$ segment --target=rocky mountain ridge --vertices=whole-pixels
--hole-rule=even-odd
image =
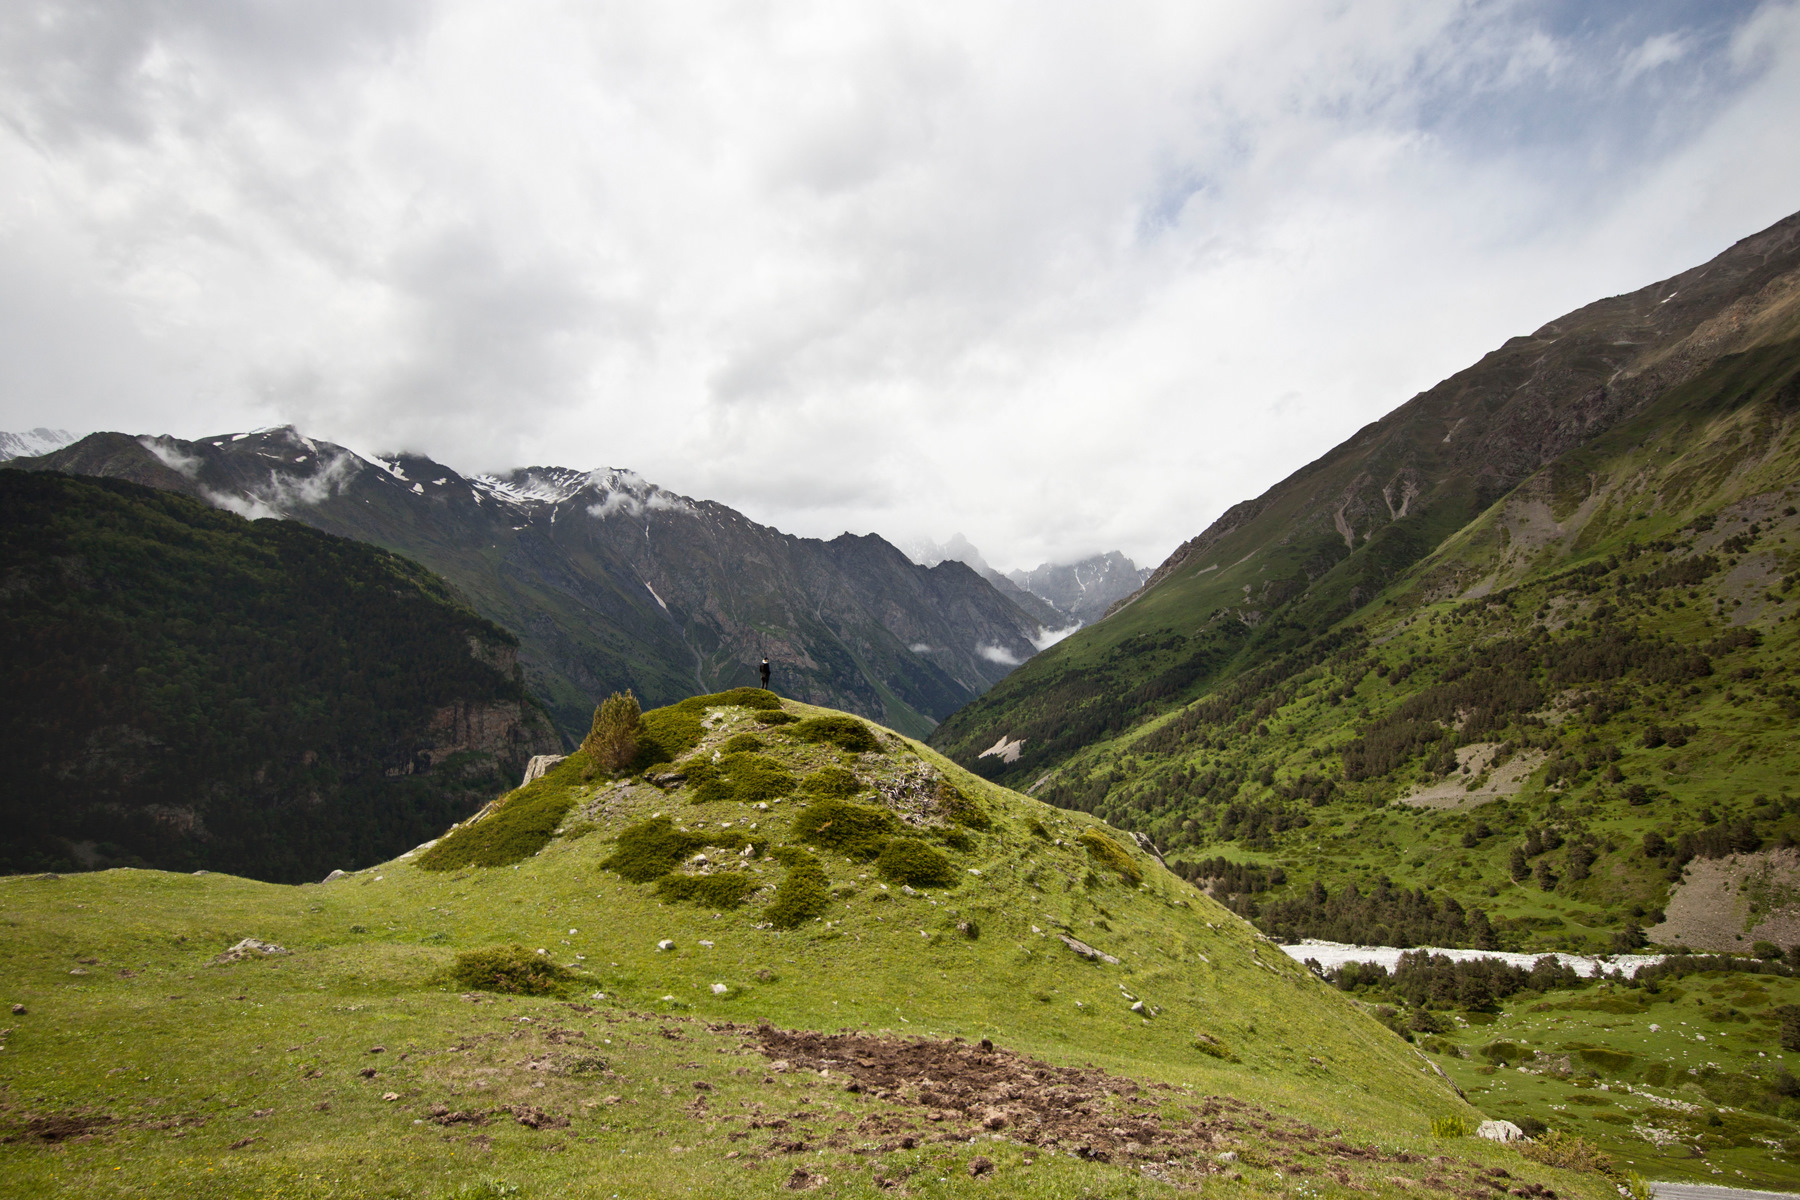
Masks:
[[[102,433],[14,466],[120,478],[183,493],[250,517],[285,517],[408,555],[457,585],[481,614],[518,633],[525,676],[571,742],[585,733],[596,697],[631,687],[647,706],[755,680],[758,660],[769,658],[776,688],[799,699],[842,707],[921,735],[1035,653],[1045,625],[958,560],[920,568],[877,535],[805,540],[756,523],[724,505],[673,494],[629,471],[530,467],[498,475],[465,475],[428,458],[404,453],[372,460],[288,428],[187,440]]]

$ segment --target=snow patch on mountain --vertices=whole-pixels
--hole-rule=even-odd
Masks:
[[[48,453],[78,440],[77,436],[65,430],[38,427],[21,433],[0,432],[0,463],[18,457],[34,457]]]

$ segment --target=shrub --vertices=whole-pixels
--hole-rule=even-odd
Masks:
[[[455,986],[472,991],[485,991],[522,995],[546,995],[558,993],[578,976],[546,957],[517,944],[507,947],[496,947],[466,952],[458,955],[448,973],[449,981]]]
[[[417,859],[420,869],[442,871],[468,866],[487,867],[507,865],[524,860],[543,849],[576,801],[572,793],[561,787],[540,780],[503,798],[489,815],[452,831]]]
[[[1779,1040],[1783,1050],[1800,1051],[1800,1006],[1789,1004],[1776,1007],[1775,1014],[1779,1021]]]
[[[862,790],[863,785],[852,772],[841,767],[828,767],[804,777],[800,785],[801,790],[810,795],[833,798],[846,799]]]
[[[936,794],[937,800],[951,820],[973,829],[984,830],[991,828],[992,821],[985,810],[960,790],[946,780],[940,780]]]
[[[628,827],[618,835],[613,854],[598,865],[603,869],[610,870],[631,881],[642,883],[660,879],[688,856],[706,846],[740,849],[750,843],[747,835],[738,831],[699,832],[678,830],[668,817],[657,817]]]
[[[722,692],[691,697],[679,702],[675,707],[688,711],[702,714],[708,709],[720,707],[735,706],[754,710],[779,711],[781,706],[779,697],[771,691],[757,687],[739,687]]]
[[[768,920],[777,928],[793,928],[808,919],[822,915],[830,902],[829,879],[820,861],[807,851],[794,847],[780,847],[774,851],[775,857],[788,869],[767,912]]]
[[[1611,1159],[1599,1151],[1597,1147],[1581,1138],[1556,1131],[1549,1131],[1520,1147],[1521,1152],[1527,1157],[1549,1166],[1578,1171],[1592,1171],[1612,1176],[1615,1170]]]
[[[716,909],[730,909],[738,907],[759,885],[751,878],[742,872],[727,872],[718,874],[689,876],[677,874],[666,875],[657,881],[656,893],[669,900],[693,902]]]
[[[1097,830],[1089,829],[1083,832],[1078,839],[1097,863],[1114,872],[1126,883],[1135,886],[1142,882],[1142,874],[1130,855],[1119,844]]]
[[[752,752],[764,749],[765,743],[754,734],[746,732],[735,735],[726,741],[722,747],[724,754],[731,754]]]
[[[755,714],[755,719],[761,724],[768,726],[779,726],[793,724],[801,719],[792,714],[778,709],[759,711]]]
[[[848,716],[834,714],[806,719],[794,725],[792,732],[804,742],[828,742],[844,750],[856,753],[878,751],[881,745],[872,730],[863,722]]]
[[[1051,834],[1038,818],[1032,817],[1027,820],[1026,828],[1031,835],[1045,841],[1052,840]]]
[[[905,885],[947,887],[953,886],[958,880],[957,872],[949,859],[925,843],[913,838],[896,837],[888,841],[877,861],[877,869],[889,881]]]
[[[1469,1136],[1471,1131],[1467,1119],[1460,1115],[1435,1116],[1431,1120],[1431,1135],[1438,1138],[1460,1138]]]
[[[1210,1034],[1203,1032],[1196,1032],[1192,1044],[1195,1049],[1204,1054],[1227,1061],[1238,1061],[1237,1057],[1226,1042]]]
[[[889,839],[902,828],[893,814],[884,809],[833,798],[816,800],[795,816],[793,823],[793,836],[799,841],[864,859],[874,858],[882,852]]]
[[[730,801],[749,803],[772,800],[790,793],[796,785],[795,777],[773,758],[752,753],[723,754],[717,763],[699,755],[683,764],[695,803]]]
[[[1541,1119],[1530,1116],[1522,1116],[1517,1118],[1515,1122],[1526,1136],[1530,1138],[1542,1137],[1549,1129]]]
[[[634,770],[642,770],[657,763],[672,762],[699,743],[703,735],[702,712],[687,711],[677,705],[645,712],[640,717],[637,753],[632,764]]]
[[[614,691],[596,710],[591,728],[581,747],[593,762],[611,773],[623,770],[634,762],[638,747],[638,734],[641,714],[639,703],[629,690],[622,694]]]

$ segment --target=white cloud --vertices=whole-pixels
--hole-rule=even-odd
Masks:
[[[1695,6],[1664,20],[1642,5],[1361,0],[1355,4],[1044,6],[784,5],[325,2],[299,7],[18,2],[0,18],[0,429],[48,425],[196,435],[286,421],[344,445],[407,447],[473,470],[626,461],[656,483],[809,536],[867,529],[912,542],[963,529],[1002,569],[1119,548],[1144,563],[1423,387],[1564,310],[1686,267],[1800,206],[1800,161],[1785,144],[1800,66],[1795,4]]]
[[[975,646],[976,653],[982,658],[995,663],[1008,666],[1018,666],[1023,660],[1017,655],[1008,649],[1002,646],[980,643]]]

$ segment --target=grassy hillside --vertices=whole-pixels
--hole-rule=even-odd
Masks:
[[[1039,797],[1150,835],[1182,873],[1202,880],[1272,935],[1370,942],[1612,950],[1654,939],[1672,888],[1689,862],[1800,842],[1799,762],[1791,739],[1800,703],[1790,680],[1800,623],[1792,619],[1800,561],[1800,341],[1786,340],[1728,357],[1633,418],[1539,471],[1452,536],[1353,617],[1210,692],[1079,751],[1036,783]],[[1186,642],[1256,635],[1233,613],[1217,613]],[[1752,922],[1792,899],[1767,894],[1751,902]],[[1748,926],[1714,949],[1750,949]],[[1159,600],[1154,591],[1114,621]]]
[[[13,1004],[0,1057],[0,1192],[10,1195],[577,1196],[708,1194],[1161,1195],[1198,1181],[1223,1194],[1486,1192],[1506,1186],[1597,1198],[1611,1186],[1476,1139],[1430,1137],[1433,1119],[1476,1118],[1415,1050],[1164,868],[1121,832],[980,781],[912,740],[749,689],[647,714],[638,773],[612,780],[579,754],[436,841],[394,861],[321,884],[286,887],[227,877],[130,870],[0,881],[0,952]],[[250,937],[285,952],[221,955]]]
[[[246,520],[180,496],[127,483],[4,470],[0,480],[0,756],[8,782],[0,797],[0,870],[19,871],[116,864],[232,870],[264,879],[297,880],[384,858],[471,811],[557,741],[514,670],[516,639],[467,609],[441,579],[404,558],[287,522]]]

